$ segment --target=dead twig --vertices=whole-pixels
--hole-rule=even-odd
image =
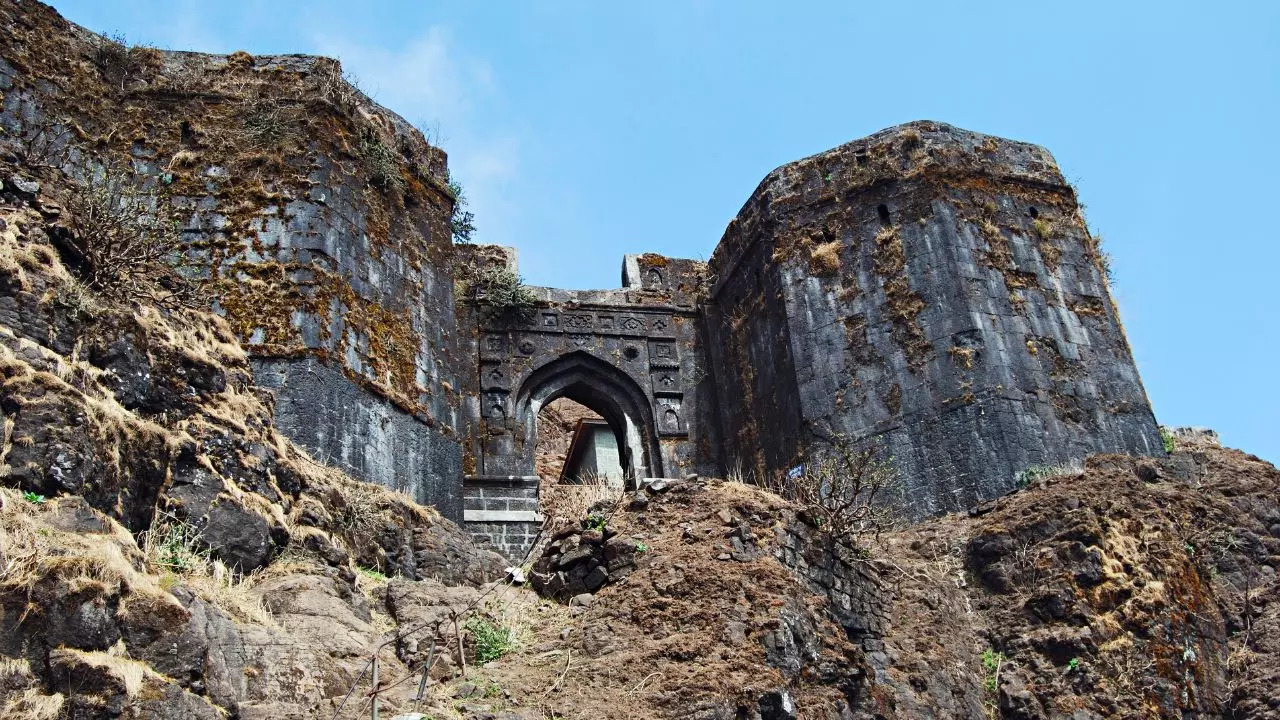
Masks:
[[[566,650],[566,659],[564,667],[557,679],[543,694],[544,698],[548,696],[558,688],[564,680],[571,665],[571,661],[572,657],[571,650]]]

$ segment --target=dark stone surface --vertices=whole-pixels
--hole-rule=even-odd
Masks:
[[[622,289],[575,291],[531,287],[538,306],[514,318],[480,311],[469,316],[479,326],[473,350],[479,376],[470,389],[479,400],[467,408],[471,427],[475,475],[533,475],[537,412],[558,396],[573,399],[600,413],[618,433],[626,470],[631,477],[678,477],[691,470],[714,470],[714,424],[704,421],[713,414],[713,403],[699,339],[698,308],[705,277],[703,263],[648,254],[624,258]],[[498,263],[515,269],[514,252],[493,246],[466,247],[468,264]]]
[[[899,505],[914,519],[961,508],[1014,489],[1019,472],[1040,465],[1078,464],[1087,454],[1102,452],[1163,454],[1154,419],[1109,293],[1096,249],[1080,218],[1074,193],[1062,178],[1051,156],[1041,148],[925,122],[892,129],[778,169],[767,177],[726,232],[709,265],[716,282],[708,299],[708,348],[717,383],[726,461],[767,477],[801,461],[804,450],[837,435],[882,445],[901,481]]]
[[[459,444],[386,400],[352,383],[344,374],[313,358],[295,359],[255,359],[252,363],[257,384],[275,391],[275,423],[280,430],[320,460],[348,472],[355,477],[405,492],[419,502],[435,506],[447,519],[461,521],[462,499],[459,484],[462,474]]]

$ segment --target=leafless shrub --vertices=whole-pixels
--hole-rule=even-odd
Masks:
[[[110,166],[92,174],[66,198],[73,230],[70,246],[76,256],[71,264],[86,285],[105,299],[119,301],[143,301],[165,307],[192,306],[198,301],[195,285],[178,271],[182,258],[183,243],[175,222],[162,209],[157,196],[142,191],[131,173]]]
[[[99,70],[104,80],[113,86],[118,86],[121,91],[126,89],[130,81],[138,78],[150,67],[159,65],[159,51],[154,48],[146,46],[130,46],[122,35],[104,35],[97,40],[92,50],[92,60]]]
[[[14,134],[13,149],[19,164],[31,169],[46,168],[60,168],[67,162],[72,145],[74,135],[70,127],[51,118],[42,117],[26,124],[22,131]]]
[[[319,87],[319,93],[321,98],[335,106],[340,111],[346,114],[351,114],[357,106],[362,94],[359,89],[356,80],[342,70],[341,64],[336,61],[322,61],[315,74]]]
[[[302,118],[299,110],[274,98],[256,98],[245,100],[241,105],[241,115],[248,147],[252,149],[271,148],[293,143],[301,136],[300,125]]]
[[[547,526],[566,527],[587,518],[591,509],[602,504],[614,505],[621,501],[624,492],[620,486],[610,483],[607,477],[592,473],[579,476],[573,484],[552,482],[544,483],[540,491],[542,512],[547,516]]]
[[[854,546],[858,538],[869,534],[874,536],[887,529],[897,520],[891,501],[899,486],[890,461],[882,459],[880,449],[874,446],[860,447],[844,434],[835,433],[826,438],[809,456],[804,464],[776,478],[771,489],[780,495],[799,504],[807,520],[832,542],[850,547]]]

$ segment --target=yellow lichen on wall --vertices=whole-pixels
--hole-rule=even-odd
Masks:
[[[925,336],[918,320],[926,305],[922,296],[911,288],[910,279],[906,272],[905,253],[902,239],[897,227],[886,227],[879,231],[874,238],[873,258],[875,272],[882,278],[886,300],[882,308],[893,325],[893,337],[903,352],[911,369],[918,372],[927,360],[932,348]]]

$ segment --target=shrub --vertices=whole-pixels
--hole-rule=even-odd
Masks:
[[[465,629],[470,632],[475,642],[475,661],[482,664],[502,657],[516,649],[517,645],[513,632],[508,628],[493,623],[481,617],[473,616],[465,624]]]
[[[779,494],[800,504],[804,514],[830,541],[852,548],[858,537],[868,533],[877,535],[897,519],[885,497],[897,491],[896,478],[890,462],[881,458],[879,449],[875,446],[859,448],[845,435],[837,433],[828,437],[796,472],[788,473],[776,482]]]
[[[400,157],[396,151],[387,145],[375,129],[367,126],[361,130],[359,141],[360,153],[370,173],[370,182],[385,192],[398,191],[403,187],[403,178],[400,171]]]
[[[123,91],[130,81],[142,75],[149,65],[159,67],[160,53],[154,48],[143,46],[130,46],[122,35],[105,35],[98,39],[92,51],[92,59],[104,80]]]
[[[454,204],[450,220],[450,224],[453,241],[457,243],[470,243],[475,230],[474,219],[474,214],[467,209],[469,203],[463,187],[456,179],[450,177],[448,181],[448,187],[454,198]]]
[[[301,115],[297,109],[286,105],[277,99],[259,98],[252,100],[246,100],[241,107],[241,115],[248,147],[252,149],[272,148],[291,143],[297,140],[301,134],[299,127]]]
[[[1160,427],[1159,431],[1164,451],[1167,453],[1172,453],[1176,450],[1177,444],[1176,437],[1164,427]]]
[[[68,195],[66,204],[71,216],[72,229],[71,248],[76,257],[69,263],[88,287],[104,298],[120,301],[147,301],[160,305],[195,305],[196,287],[177,270],[184,260],[182,253],[184,246],[176,222],[166,216],[157,197],[141,191],[136,179],[125,171],[106,167],[95,173]]]
[[[515,320],[520,318],[537,303],[537,299],[517,274],[503,265],[491,265],[470,273],[464,280],[473,301],[484,308],[491,317],[502,319]]]

